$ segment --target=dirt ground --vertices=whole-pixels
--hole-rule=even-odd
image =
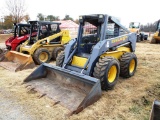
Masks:
[[[12,34],[0,34],[0,43],[5,41],[6,40],[10,37],[14,35]]]
[[[136,54],[138,59],[138,63],[137,70],[134,76],[128,79],[124,79],[120,77],[118,82],[114,89],[109,91],[102,91],[102,97],[97,102],[92,105],[88,107],[78,114],[73,115],[69,117],[67,116],[68,110],[60,105],[59,104],[53,105],[53,101],[45,96],[40,98],[38,93],[34,91],[30,91],[26,88],[24,84],[22,84],[24,79],[36,68],[32,69],[25,70],[17,72],[18,73],[11,72],[0,67],[0,120],[11,120],[9,119],[18,120],[37,120],[41,119],[54,120],[54,119],[58,120],[76,120],[80,119],[93,120],[126,120],[148,120],[149,118],[152,102],[156,99],[160,99],[160,74],[159,76],[160,70],[160,59],[159,44],[150,44],[149,41],[145,41],[137,43]]]

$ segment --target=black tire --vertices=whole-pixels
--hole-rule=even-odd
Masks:
[[[144,36],[144,40],[147,40],[149,38],[145,37]]]
[[[62,67],[64,61],[65,55],[64,51],[60,51],[62,52],[57,56],[56,61],[56,66]]]
[[[134,75],[135,72],[137,67],[137,58],[135,54],[133,53],[127,53],[129,52],[125,53],[121,56],[120,61],[120,76],[126,78],[128,78]]]
[[[119,62],[117,61],[118,60],[112,57],[105,57],[103,58],[99,58],[99,61],[97,62],[95,67],[94,68],[93,76],[96,78],[100,79],[101,83],[101,89],[104,90],[109,90],[113,88],[117,82],[117,81],[119,77],[119,73],[120,71]],[[115,70],[116,68],[116,72],[115,74],[111,74],[111,78],[113,75],[113,79],[115,80],[110,81],[109,78],[110,80],[109,72],[112,68],[113,66]]]
[[[16,49],[17,52],[21,52],[20,51],[21,44],[17,46]]]
[[[57,57],[60,52],[64,50],[64,48],[62,47],[56,47],[53,51],[52,56],[53,60],[56,60]]]
[[[137,35],[137,40],[135,41],[140,42],[140,37],[141,36]]]
[[[144,36],[142,34],[138,35],[140,36],[140,40],[143,41],[144,40]]]
[[[51,56],[48,50],[44,48],[40,48],[36,50],[33,56],[33,58],[35,62],[35,63],[40,64],[45,62],[46,63],[50,61],[51,57]],[[40,55],[43,55],[41,59],[40,56]]]

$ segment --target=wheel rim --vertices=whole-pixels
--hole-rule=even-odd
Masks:
[[[135,69],[135,60],[133,58],[130,62],[129,68],[129,72],[132,73]]]
[[[114,82],[115,79],[117,74],[117,67],[114,65],[109,69],[108,74],[108,80],[110,83]]]
[[[41,62],[46,62],[48,59],[48,54],[46,52],[42,52],[41,54],[40,52],[39,59]]]

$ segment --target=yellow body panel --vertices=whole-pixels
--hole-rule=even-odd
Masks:
[[[120,47],[119,49],[118,47],[116,51],[106,52],[100,56],[101,58],[107,56],[111,56],[117,59],[121,59],[120,58],[123,54],[123,53],[127,52],[131,52],[131,49],[127,47]]]
[[[158,32],[159,34],[158,30],[155,34],[154,32],[153,38],[157,40],[160,40],[160,36],[158,36]]]
[[[63,30],[62,29],[63,33],[61,41],[61,44],[65,44],[69,42],[71,39],[70,35],[68,30]]]
[[[73,56],[73,59],[71,64],[74,66],[80,67],[83,68],[86,63],[88,59],[86,58],[75,56]]]

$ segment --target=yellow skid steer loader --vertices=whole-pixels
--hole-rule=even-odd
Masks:
[[[160,20],[158,20],[157,23],[157,27],[156,31],[153,36],[151,42],[152,43],[160,43]]]
[[[137,58],[134,53],[136,45],[136,33],[131,33],[124,27],[119,23],[117,19],[111,16],[107,15],[99,14],[93,15],[85,15],[79,17],[79,30],[77,38],[73,39],[66,45],[65,50],[61,52],[58,56],[56,60],[56,66],[45,63],[42,64],[32,73],[24,80],[24,83],[42,94],[47,96],[51,98],[56,103],[61,104],[70,110],[71,114],[78,113],[88,106],[92,104],[98,100],[101,96],[101,89],[108,90],[113,88],[117,82],[119,75],[126,78],[133,76],[136,70],[137,62]],[[120,35],[120,29],[126,30],[126,34]]]

